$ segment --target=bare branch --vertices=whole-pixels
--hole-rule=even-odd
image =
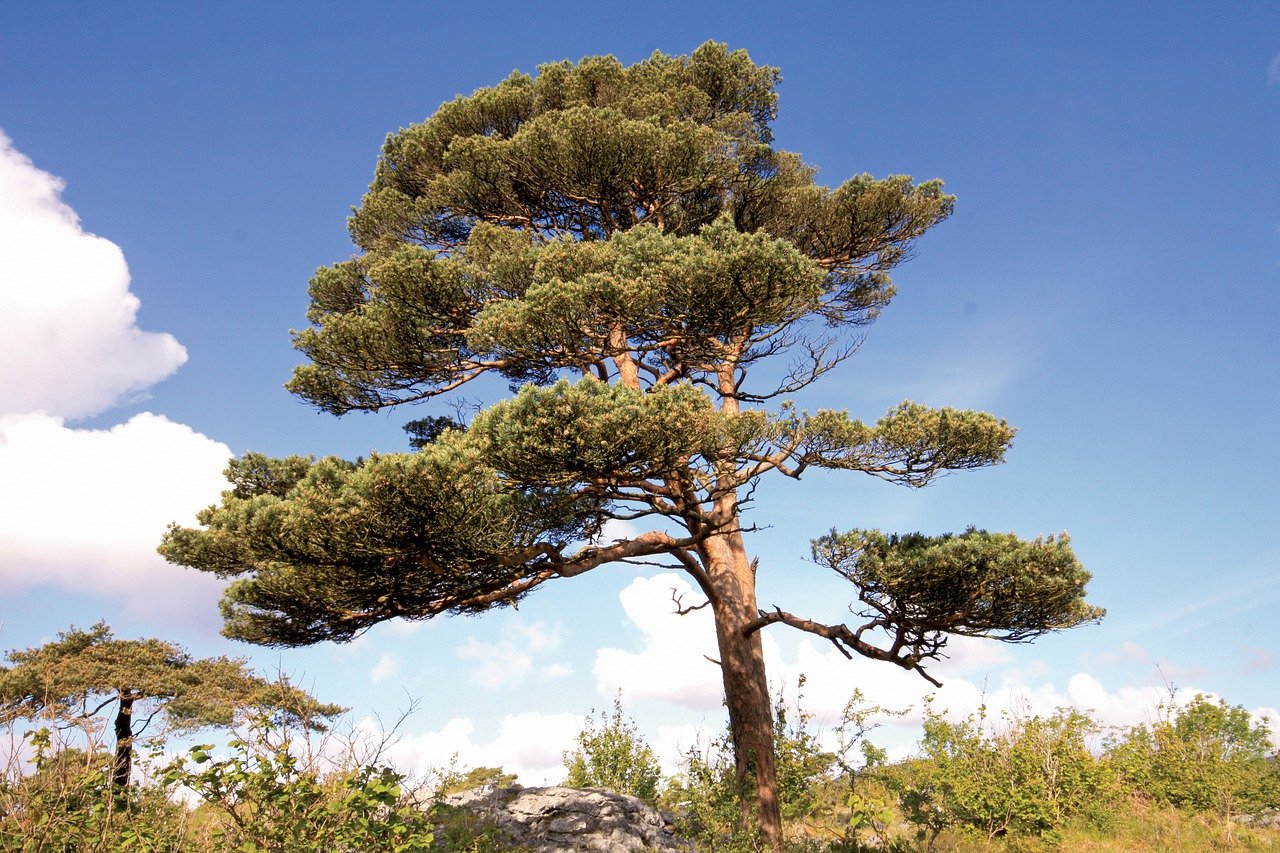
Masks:
[[[676,615],[682,616],[704,608],[711,604],[710,598],[700,604],[688,606],[688,607],[683,606],[682,599],[684,597],[678,594],[676,588],[671,588],[671,595],[673,602],[676,606]]]
[[[937,688],[942,684],[927,673],[921,663],[922,659],[935,657],[938,649],[928,644],[912,646],[910,651],[903,653],[901,634],[889,650],[882,649],[862,639],[860,635],[872,625],[864,626],[856,632],[842,624],[826,625],[802,618],[775,608],[772,612],[761,610],[758,618],[742,629],[743,636],[748,636],[769,625],[779,623],[828,639],[849,658],[851,650],[869,658],[892,663],[906,669],[916,671]]]

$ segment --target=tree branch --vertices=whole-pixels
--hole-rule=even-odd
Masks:
[[[921,659],[933,656],[927,652],[917,648],[906,654],[901,654],[901,643],[896,643],[891,650],[885,650],[863,640],[860,635],[867,625],[856,633],[843,624],[826,625],[802,618],[776,608],[772,612],[761,610],[758,618],[742,628],[742,635],[746,637],[771,624],[780,623],[830,640],[847,658],[851,657],[849,650],[855,651],[865,657],[892,663],[908,670],[914,670],[936,687],[941,687],[942,683],[928,674],[923,668]]]

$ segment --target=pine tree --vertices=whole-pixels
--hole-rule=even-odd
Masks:
[[[1030,542],[973,531],[954,537],[886,537],[872,530],[833,535],[814,544],[819,556],[856,587],[868,620],[857,627],[819,624],[757,603],[756,572],[742,521],[745,500],[767,475],[798,478],[807,468],[840,468],[919,488],[943,473],[1002,462],[1015,431],[992,414],[904,403],[871,424],[834,410],[800,411],[787,400],[839,365],[895,292],[889,272],[908,257],[915,240],[953,211],[940,182],[860,175],[831,190],[815,183],[815,168],[771,144],[778,72],[709,42],[687,57],[654,56],[628,68],[609,56],[549,64],[444,104],[434,115],[387,138],[371,188],[349,223],[361,255],[318,271],[311,284],[310,326],[294,336],[307,360],[288,387],[327,413],[370,411],[435,398],[485,376],[503,377],[519,392],[462,423],[440,416],[414,423],[416,453],[373,455],[363,460],[242,457],[228,469],[233,488],[191,528],[172,528],[160,550],[172,561],[234,579],[224,601],[227,634],[253,642],[286,646],[349,639],[381,620],[476,612],[513,603],[545,583],[627,560],[666,557],[683,568],[706,596],[714,616],[745,822],[755,798],[765,843],[780,845],[770,704],[759,631],[776,622],[828,638],[839,648],[919,670],[954,633],[1022,640],[1100,617],[1082,598],[1087,577],[1063,538]],[[609,519],[624,519],[643,532],[612,541],[601,535]]]
[[[244,661],[225,657],[196,659],[179,646],[157,639],[117,640],[104,622],[87,629],[60,632],[57,639],[36,648],[8,652],[9,667],[0,667],[0,720],[25,719],[65,722],[87,719],[111,710],[114,740],[113,787],[120,790],[130,782],[134,740],[159,715],[170,731],[190,731],[211,727],[229,727],[246,712],[257,711],[284,717],[321,731],[325,720],[344,712],[345,708],[321,702],[284,680],[272,682],[252,674]]]

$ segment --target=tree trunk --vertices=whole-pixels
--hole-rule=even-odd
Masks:
[[[777,789],[772,710],[759,631],[745,637],[743,629],[758,617],[755,584],[755,567],[747,558],[740,533],[734,531],[709,538],[701,550],[715,593],[712,603],[734,756],[742,824],[750,826],[753,798],[757,804],[760,830],[766,849],[782,850],[782,831]]]
[[[129,782],[131,774],[133,734],[132,729],[133,704],[135,697],[130,693],[122,692],[119,699],[119,707],[114,721],[115,751],[112,779],[112,787],[118,793],[122,793]]]

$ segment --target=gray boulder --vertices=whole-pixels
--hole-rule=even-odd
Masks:
[[[602,789],[577,789],[562,787],[527,788],[516,786],[494,789],[481,788],[446,796],[442,801],[445,806],[461,809],[496,829],[504,844],[538,853],[636,853],[643,851],[661,851],[665,853],[686,853],[693,850],[693,844],[677,837],[664,814],[636,798]]]
[[[1245,826],[1258,829],[1280,830],[1280,808],[1265,808],[1255,814],[1247,814],[1239,817],[1238,822]]]

